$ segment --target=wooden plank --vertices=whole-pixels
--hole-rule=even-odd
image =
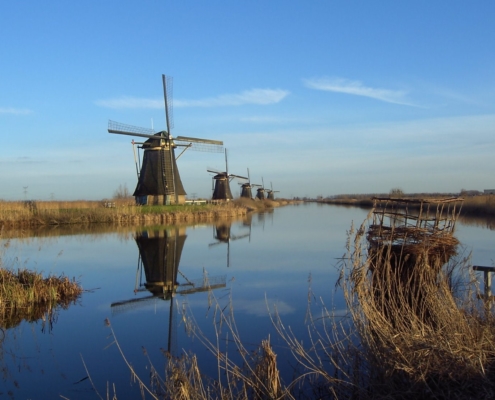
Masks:
[[[495,267],[483,266],[473,266],[473,270],[477,271],[488,272],[495,272]]]

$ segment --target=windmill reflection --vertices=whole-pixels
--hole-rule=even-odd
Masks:
[[[214,227],[213,236],[217,241],[209,244],[209,248],[221,244],[227,244],[227,267],[230,267],[230,242],[243,238],[250,237],[250,232],[240,235],[232,235],[231,231],[232,223],[231,221],[219,221]],[[250,229],[250,222],[249,227]]]
[[[112,314],[117,314],[136,307],[143,306],[156,299],[170,301],[168,344],[167,348],[170,354],[174,350],[175,331],[174,305],[173,300],[176,294],[184,295],[226,287],[226,275],[210,278],[203,271],[203,277],[195,280],[190,280],[180,271],[179,266],[183,248],[187,236],[185,227],[172,226],[170,227],[143,231],[135,233],[135,240],[139,250],[139,255],[134,292],[136,296],[139,292],[150,292],[151,296],[133,298],[111,304]]]

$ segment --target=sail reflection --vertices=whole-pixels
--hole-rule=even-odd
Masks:
[[[170,301],[168,348],[169,353],[173,352],[175,336],[174,304],[173,299],[177,294],[186,295],[226,287],[226,276],[210,277],[203,270],[203,276],[192,281],[180,271],[179,266],[184,244],[187,237],[186,232],[186,227],[173,226],[164,228],[164,227],[136,232],[135,240],[139,250],[138,264],[134,292],[136,296],[141,292],[146,292],[152,294],[144,297],[136,297],[127,300],[111,303],[112,314],[115,315],[137,307],[144,306],[155,299]]]
[[[227,267],[230,267],[230,242],[240,239],[250,237],[251,230],[247,233],[239,235],[233,235],[231,232],[232,225],[232,221],[219,221],[214,227],[213,235],[217,242],[210,243],[209,247],[215,246],[221,244],[227,244]],[[249,230],[251,227],[251,223],[250,219],[246,219],[243,223],[244,226],[248,226],[247,223],[249,223]]]

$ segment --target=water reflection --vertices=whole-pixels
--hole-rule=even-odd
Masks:
[[[217,223],[214,227],[213,236],[217,241],[209,244],[209,247],[215,246],[221,244],[227,244],[227,267],[230,267],[230,242],[241,239],[250,237],[251,231],[248,232],[241,235],[234,235],[231,233],[232,221],[222,221]],[[251,226],[251,219],[246,219],[243,223],[244,226]]]
[[[135,239],[139,252],[134,295],[138,296],[141,292],[150,293],[152,295],[136,297],[127,300],[111,303],[111,309],[113,315],[138,307],[147,305],[150,301],[161,300],[170,302],[169,318],[169,324],[167,350],[171,354],[176,346],[174,345],[176,325],[174,314],[174,304],[173,300],[176,294],[185,295],[226,287],[226,275],[210,278],[204,271],[202,278],[191,280],[180,271],[179,266],[184,244],[187,238],[185,226],[172,226],[165,228],[153,229],[136,232]]]
[[[487,216],[470,216],[460,215],[458,219],[463,225],[479,227],[491,230],[495,230],[495,217]]]

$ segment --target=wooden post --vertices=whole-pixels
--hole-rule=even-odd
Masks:
[[[473,271],[482,271],[484,274],[484,293],[481,297],[484,299],[487,312],[491,311],[492,306],[494,298],[492,294],[492,276],[491,274],[495,272],[495,267],[479,266],[473,266]]]

